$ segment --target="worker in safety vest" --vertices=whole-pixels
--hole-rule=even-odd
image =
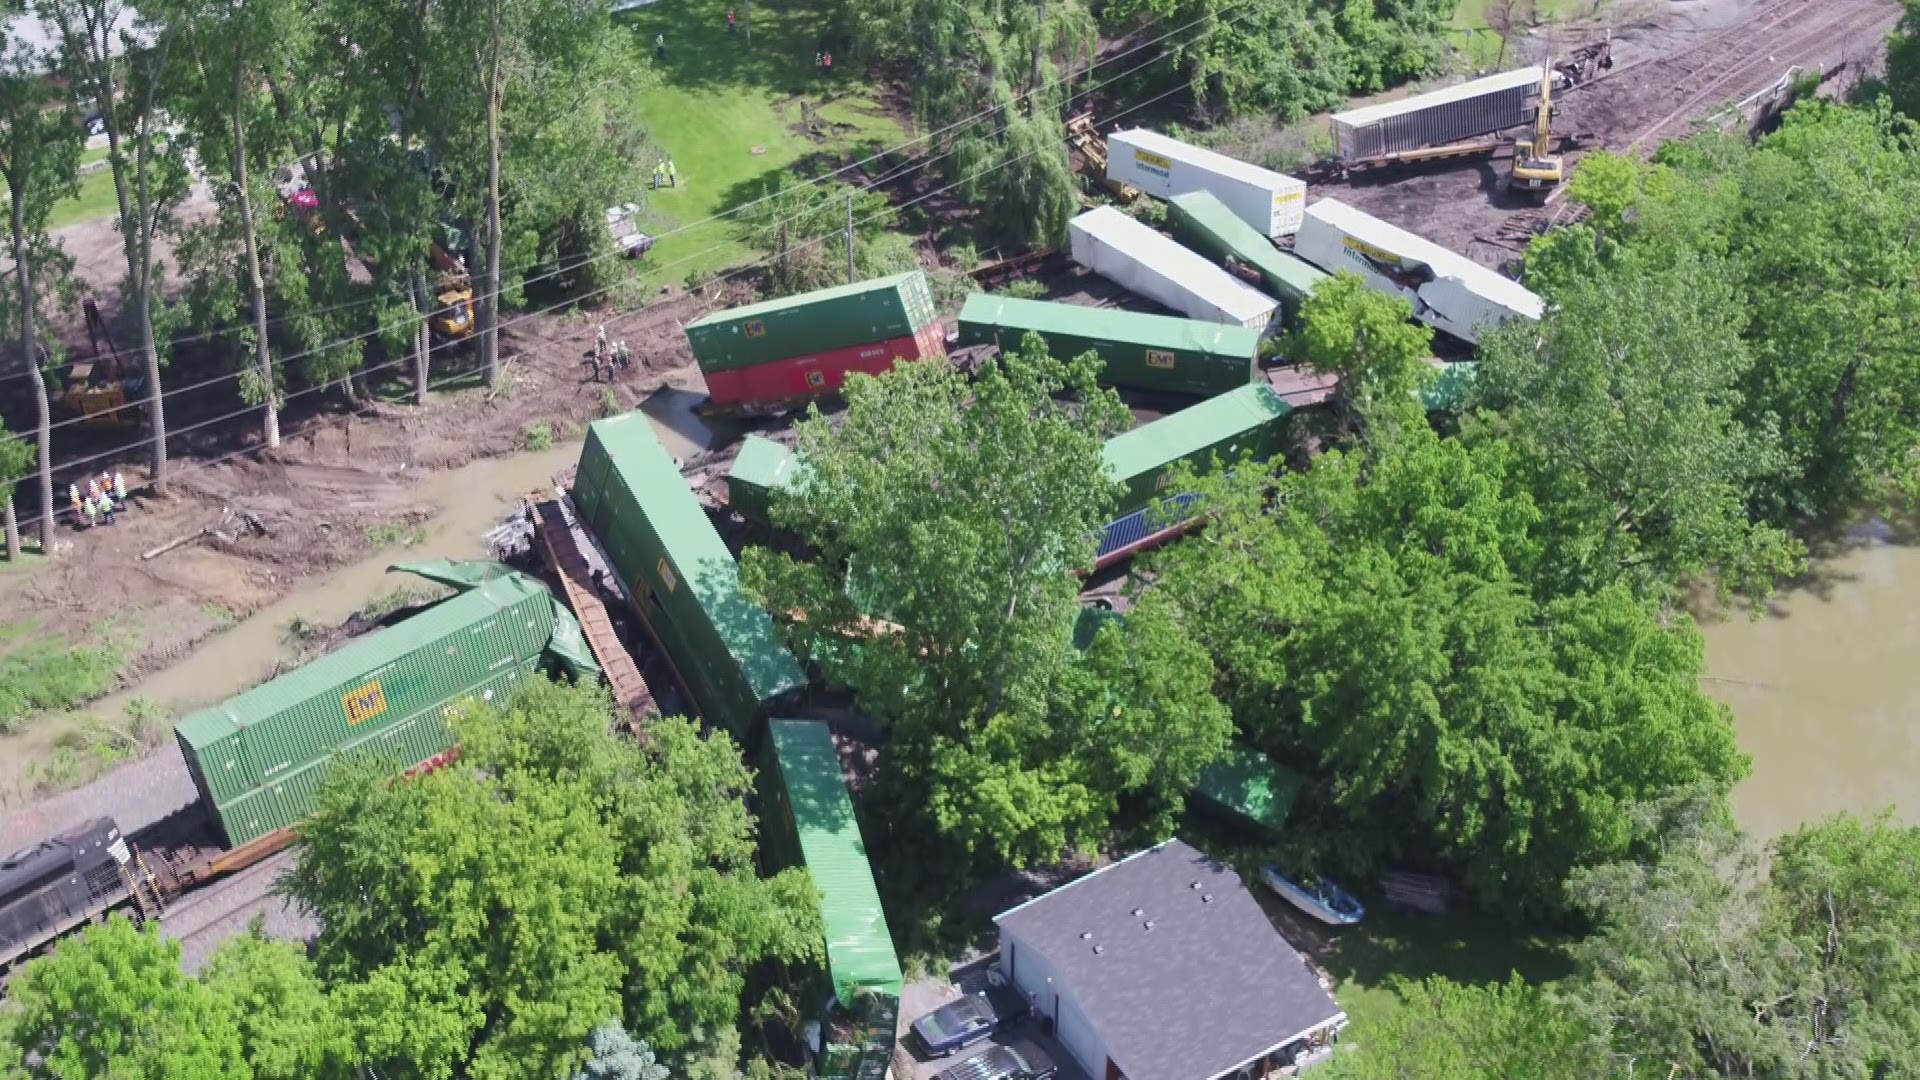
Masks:
[[[115,524],[115,512],[116,508],[114,500],[110,495],[103,492],[100,500],[99,507],[106,524],[110,526]]]
[[[82,497],[77,484],[70,484],[69,491],[71,505],[77,520],[80,514],[82,505]]]
[[[96,522],[98,507],[93,497],[89,495],[83,501],[83,513],[86,527],[91,528]]]
[[[630,353],[627,343],[623,340],[615,344],[613,351],[613,362],[616,367],[623,371],[628,369],[630,365]]]
[[[666,45],[664,37],[664,32],[656,35],[656,60],[663,62],[666,55]]]
[[[112,475],[112,489],[116,502],[124,504],[127,498],[127,490],[121,471],[115,470]]]
[[[677,187],[677,168],[673,159],[669,157],[665,163],[669,186],[673,187]]]

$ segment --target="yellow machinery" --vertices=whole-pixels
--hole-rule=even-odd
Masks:
[[[1515,143],[1508,185],[1510,190],[1544,198],[1563,183],[1565,176],[1564,158],[1552,153],[1551,118],[1552,105],[1551,101],[1554,73],[1551,67],[1543,73],[1540,100],[1533,139]]]
[[[435,290],[436,307],[429,323],[431,331],[445,340],[456,341],[469,337],[474,331],[473,291],[470,277],[462,261],[437,242],[430,249],[431,262],[436,271]]]
[[[1098,133],[1093,122],[1093,114],[1089,111],[1069,118],[1066,127],[1071,145],[1080,152],[1087,163],[1094,171],[1097,179],[1111,190],[1121,203],[1131,203],[1140,196],[1139,190],[1122,182],[1106,178],[1108,159],[1105,141]]]

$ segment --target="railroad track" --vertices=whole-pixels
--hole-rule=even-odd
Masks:
[[[1629,72],[1638,71],[1642,82],[1666,69],[1675,79],[1672,94],[1679,101],[1670,111],[1636,131],[1624,148],[1630,154],[1643,154],[1716,105],[1745,97],[1772,82],[1800,56],[1826,42],[1842,41],[1893,17],[1898,9],[1878,0],[1779,0],[1749,17],[1747,21],[1674,54],[1648,58],[1617,67],[1564,92],[1569,95],[1597,87]],[[1519,210],[1505,217],[1491,235],[1478,236],[1477,241],[1518,254],[1536,234],[1583,220],[1591,211],[1556,194],[1546,205]]]

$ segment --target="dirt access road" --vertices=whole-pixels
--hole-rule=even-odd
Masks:
[[[1566,27],[1523,39],[1520,48],[1526,62],[1539,62],[1612,31],[1616,64],[1612,71],[1556,99],[1555,131],[1590,135],[1594,144],[1619,151],[1649,153],[1664,140],[1684,136],[1694,122],[1771,86],[1792,67],[1823,73],[1823,92],[1838,93],[1882,63],[1885,36],[1902,14],[1898,0],[1666,0],[1650,13],[1626,23]],[[1528,233],[1545,227],[1560,212],[1558,201],[1544,212],[1504,192],[1505,160],[1317,185],[1315,193],[1333,196],[1491,266],[1504,266],[1516,258]]]

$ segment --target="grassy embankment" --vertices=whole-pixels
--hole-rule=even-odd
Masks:
[[[905,138],[901,124],[882,110],[876,90],[837,65],[830,81],[813,65],[827,19],[802,4],[787,8],[754,7],[751,51],[744,24],[736,35],[727,34],[725,18],[730,5],[744,17],[744,7],[721,0],[665,0],[616,17],[652,56],[656,35],[665,34],[668,52],[657,83],[641,91],[642,114],[650,136],[677,164],[679,187],[650,191],[646,174],[635,176],[631,198],[648,208],[642,227],[658,235],[686,225],[686,231],[665,235],[645,260],[664,285],[750,262],[756,255],[731,221],[694,224],[740,203],[759,180],[817,153],[839,159],[855,147],[895,145]],[[817,138],[800,132],[802,101],[811,107],[830,94],[834,99],[818,111],[832,134]]]
[[[78,192],[73,196],[59,201],[50,209],[48,228],[57,228],[110,215],[117,211],[117,201],[111,169],[103,164],[98,168],[79,177]],[[105,161],[108,151],[102,148],[83,150],[79,161],[82,166]],[[0,192],[0,207],[6,206],[8,202],[4,192]]]
[[[1451,24],[1450,40],[1473,71],[1493,71],[1519,66],[1515,43],[1508,43],[1503,55],[1503,36],[1495,27],[1509,6],[1505,0],[1460,0]],[[1605,11],[1620,6],[1617,0],[1522,0],[1510,6],[1515,21],[1543,27],[1577,18],[1586,19],[1597,10]]]

